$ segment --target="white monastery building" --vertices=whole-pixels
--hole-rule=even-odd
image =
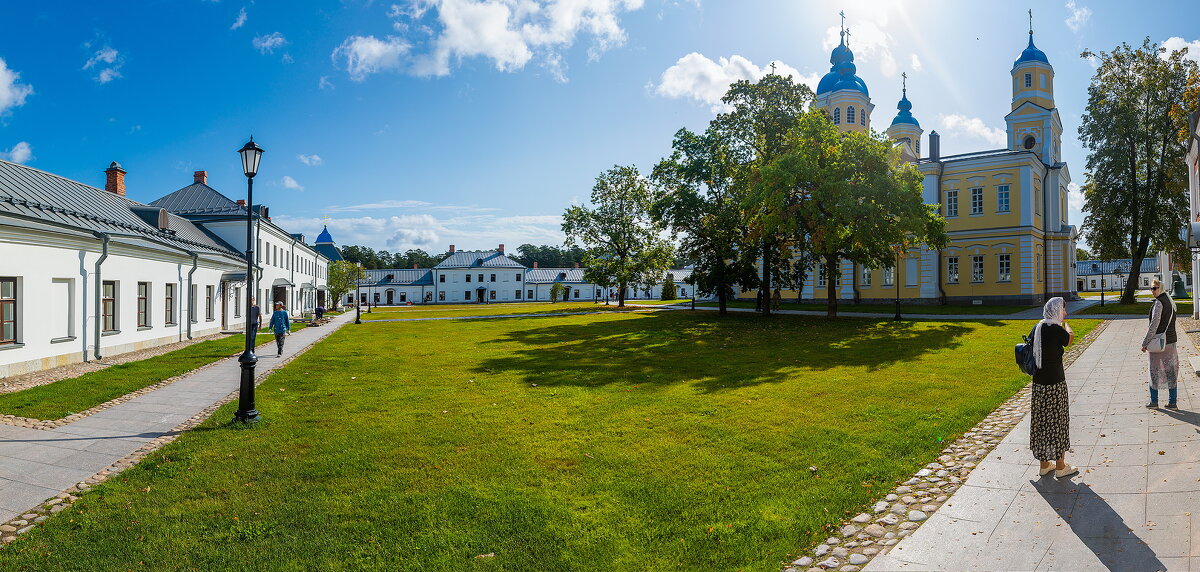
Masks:
[[[0,160],[0,378],[74,363],[244,327],[246,226],[247,205],[227,198],[208,185],[206,172],[196,171],[192,184],[147,205],[126,198],[125,170],[114,161],[107,170],[104,190],[26,166]],[[323,302],[329,258],[299,235],[288,233],[271,222],[265,206],[255,205],[256,263],[264,325],[269,318],[267,299],[284,301],[293,315],[304,315]]]

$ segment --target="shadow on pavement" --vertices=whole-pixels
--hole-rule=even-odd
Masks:
[[[1033,486],[1071,528],[1073,532],[1109,571],[1154,570],[1163,570],[1167,569],[1150,547],[1132,531],[1132,527],[1099,495],[1086,484],[1069,480],[1060,480],[1046,477],[1032,482]],[[1062,502],[1064,495],[1077,496],[1074,503]]]

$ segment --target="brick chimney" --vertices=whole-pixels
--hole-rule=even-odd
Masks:
[[[498,247],[498,251],[500,254],[504,254],[505,250],[505,247],[503,243],[500,243]]]
[[[236,202],[238,206],[242,206],[242,207],[246,206],[246,200],[242,199],[238,199]]]
[[[112,193],[122,196],[126,195],[125,177],[126,171],[115,161],[110,164],[109,168],[105,170],[106,178],[105,190]]]
[[[201,184],[207,184],[207,172],[203,170],[194,171],[194,183]]]
[[[413,264],[413,269],[418,269],[418,264],[416,263]]]
[[[449,252],[450,254],[454,254],[455,252],[455,245],[451,244],[449,247]]]
[[[539,267],[539,263],[536,261],[533,262],[533,267],[534,269],[538,269]]]
[[[578,269],[580,266],[578,262],[575,262],[574,264],[574,268]]]

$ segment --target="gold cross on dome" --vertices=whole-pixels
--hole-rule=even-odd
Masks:
[[[770,65],[771,70],[771,74],[773,75],[775,74],[776,64],[775,62],[771,62]]]
[[[1031,7],[1028,11],[1029,21],[1029,34],[1032,35],[1032,12]]]
[[[839,11],[839,15],[841,18],[841,27],[844,32],[845,29],[845,16],[844,11]]]
[[[908,73],[904,72],[900,75],[902,75],[902,92],[906,94],[906,82],[907,74]]]
[[[331,218],[328,214],[326,214],[322,216],[322,221],[324,225],[327,225]]]

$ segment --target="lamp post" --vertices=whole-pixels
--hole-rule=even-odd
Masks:
[[[235,413],[234,421],[249,422],[257,421],[260,417],[255,404],[255,371],[257,360],[252,341],[252,329],[254,325],[251,318],[252,296],[246,295],[246,323],[245,350],[238,360],[241,366],[241,373],[238,409]],[[252,138],[238,151],[241,156],[245,176],[247,177],[246,262],[247,293],[255,292],[254,273],[254,245],[253,234],[254,226],[252,190],[253,179],[257,173],[263,149],[253,142]]]
[[[356,280],[356,315],[355,324],[361,324],[361,306],[363,301],[361,293],[361,281]]]

